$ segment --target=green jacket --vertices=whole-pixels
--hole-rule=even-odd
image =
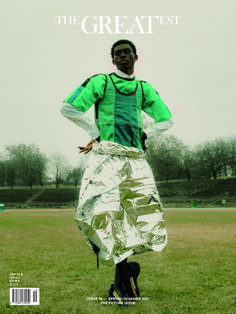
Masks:
[[[96,124],[100,130],[100,140],[104,140],[113,141],[122,145],[142,149],[142,131],[141,110],[145,111],[148,115],[154,119],[154,122],[160,122],[168,120],[171,116],[170,112],[158,94],[151,85],[146,82],[137,80],[136,78],[122,78],[113,73],[109,74],[99,74],[89,78],[75,89],[64,101],[73,105],[80,111],[85,112],[95,103],[95,118]]]

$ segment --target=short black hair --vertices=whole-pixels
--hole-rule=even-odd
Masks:
[[[111,49],[111,56],[113,60],[114,54],[114,48],[119,45],[123,44],[127,44],[131,46],[132,49],[134,54],[136,55],[136,48],[134,44],[129,40],[125,39],[121,39],[121,40],[116,41],[113,45]]]

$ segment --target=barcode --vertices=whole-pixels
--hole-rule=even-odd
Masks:
[[[39,288],[10,288],[10,305],[39,305]]]

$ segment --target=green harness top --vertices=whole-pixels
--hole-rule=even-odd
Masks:
[[[96,103],[98,118],[95,123],[100,130],[100,139],[115,142],[125,146],[142,149],[142,144],[141,140],[142,136],[142,128],[141,113],[143,97],[141,85],[139,81],[136,82],[136,86],[134,92],[130,93],[122,93],[116,86],[111,76],[112,75],[107,75],[107,84],[104,96],[100,101]]]

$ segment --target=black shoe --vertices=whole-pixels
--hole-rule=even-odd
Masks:
[[[139,276],[141,269],[140,265],[136,262],[129,262],[131,263],[127,263],[131,265],[133,269],[134,279],[134,283],[136,287],[136,291],[139,298],[140,295],[139,290],[137,282],[137,277]]]
[[[123,283],[125,287],[126,292],[129,298],[139,298],[140,295],[138,286],[137,282],[137,278],[140,272],[140,266],[138,263],[134,262],[129,262],[128,265],[130,273],[130,276],[123,279]]]
[[[117,285],[115,286],[112,284],[108,294],[107,300],[113,303],[120,305],[125,305],[126,299],[127,301],[127,296],[125,291],[122,285],[122,284]]]

